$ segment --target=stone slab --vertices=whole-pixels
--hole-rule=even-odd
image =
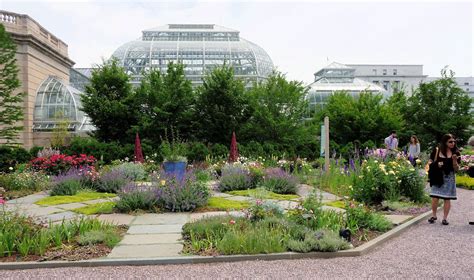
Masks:
[[[36,193],[38,194],[34,194],[23,197],[17,199],[11,200],[6,203],[7,205],[12,204],[32,204],[39,200],[48,196],[48,194],[44,193]]]
[[[67,210],[75,209],[83,207],[88,205],[81,203],[70,203],[66,204],[62,204],[53,206],[55,207]]]
[[[304,184],[300,184],[298,187],[297,194],[305,198],[311,194],[315,188],[309,185]],[[321,195],[323,200],[329,200],[331,201],[337,200],[341,199],[337,196],[333,194],[317,189],[316,188],[316,193],[318,196]]]
[[[101,221],[103,221],[111,223],[118,225],[129,225],[136,217],[131,215],[125,214],[103,214],[96,217]]]
[[[229,196],[231,197],[227,197],[225,198],[229,200],[240,201],[251,201],[255,199],[251,197],[241,196]]]
[[[126,234],[120,243],[120,245],[134,245],[155,244],[164,244],[179,243],[183,242],[180,239],[182,238],[181,234],[175,233],[168,234]]]
[[[23,210],[23,214],[24,213],[29,216],[44,216],[60,212],[63,212],[64,210],[54,207],[50,206],[47,207],[27,208]]]
[[[142,258],[163,257],[167,257],[180,256],[179,252],[180,253],[184,247],[180,244],[152,244],[154,245],[147,244],[149,245],[130,245],[116,246],[112,251],[106,258]]]
[[[224,211],[214,211],[210,212],[190,213],[190,221],[194,221],[199,220],[206,217],[210,217],[219,216],[228,215],[231,213]]]
[[[394,225],[399,225],[403,223],[412,218],[413,218],[413,216],[407,215],[384,215],[387,219],[391,221]]]
[[[224,193],[218,192],[212,192],[212,196],[215,197],[221,197],[225,198],[232,197],[232,195]]]
[[[292,201],[288,201],[282,200],[284,201],[279,201],[275,203],[285,209],[293,209],[297,208],[300,204],[297,202]]]
[[[164,214],[146,214],[139,216],[135,217],[137,218],[132,222],[132,225],[151,225],[166,224],[170,225],[175,224],[180,224],[182,225],[188,222],[189,218],[189,214],[185,213],[166,213]]]
[[[151,234],[172,233],[181,233],[183,224],[176,224],[174,225],[131,225],[128,231],[126,232],[129,234]]]
[[[53,222],[58,221],[73,219],[74,218],[79,217],[79,215],[73,212],[67,211],[66,212],[56,213],[57,214],[52,214],[45,216],[46,219]]]
[[[325,205],[324,204],[321,208],[324,210],[329,211],[334,211],[338,213],[345,213],[346,211],[346,210],[341,208]]]

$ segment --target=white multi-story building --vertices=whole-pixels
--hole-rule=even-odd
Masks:
[[[423,65],[412,65],[390,64],[347,64],[347,66],[355,69],[354,77],[382,86],[390,95],[397,89],[404,89],[408,94],[412,93],[414,89],[418,87],[419,83],[425,80],[428,76],[423,74]]]
[[[456,82],[459,87],[468,93],[469,96],[473,102],[471,104],[471,111],[473,111],[474,113],[474,77],[455,77]],[[440,77],[429,77],[424,81],[428,82],[440,79]]]

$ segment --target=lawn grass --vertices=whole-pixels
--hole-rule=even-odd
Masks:
[[[333,201],[324,203],[324,205],[335,207],[343,209],[345,209],[345,202],[341,200],[336,200],[338,201]]]
[[[91,192],[79,192],[75,195],[71,196],[52,196],[44,198],[36,202],[35,204],[40,205],[48,206],[55,205],[72,203],[81,202],[91,200],[109,198],[116,197],[116,194],[105,193]]]
[[[103,202],[105,203],[100,203],[94,204],[79,208],[74,209],[71,211],[78,213],[87,215],[102,214],[110,214],[114,212],[115,202]]]
[[[245,201],[236,201],[227,199],[220,197],[212,197],[208,199],[208,204],[205,206],[198,208],[197,211],[219,211],[219,210],[223,211],[238,210],[250,207],[250,203]]]
[[[291,200],[301,198],[297,195],[291,194],[279,194],[260,188],[255,189],[239,190],[231,191],[227,192],[228,194],[241,196],[254,197],[260,199],[264,199],[285,200]]]

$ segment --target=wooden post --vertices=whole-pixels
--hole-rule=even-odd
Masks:
[[[325,136],[325,148],[324,146],[325,152],[324,150],[325,158],[325,171],[328,172],[329,172],[330,164],[329,156],[330,152],[329,147],[329,117],[326,116],[324,119],[325,133],[324,138]]]

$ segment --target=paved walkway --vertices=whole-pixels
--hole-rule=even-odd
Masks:
[[[17,271],[0,271],[0,279],[21,279],[34,278],[51,279],[55,278],[70,279],[181,279],[474,279],[474,226],[468,225],[468,219],[474,219],[474,192],[460,189],[458,193],[459,200],[453,203],[449,226],[442,226],[439,222],[433,225],[424,222],[410,229],[401,235],[382,245],[375,251],[364,256],[351,258],[315,259],[272,261],[252,261],[246,262],[184,265],[111,267],[41,269]]]

